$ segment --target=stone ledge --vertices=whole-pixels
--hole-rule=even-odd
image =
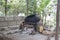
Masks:
[[[21,16],[22,17],[18,16],[20,17],[17,16],[15,17],[0,17],[0,27],[10,26],[15,25],[19,25],[22,20],[24,20],[25,17]]]

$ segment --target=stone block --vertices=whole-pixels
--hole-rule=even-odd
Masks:
[[[4,21],[5,19],[5,17],[0,17],[0,21]]]
[[[19,16],[15,17],[14,16],[14,20],[20,21],[24,19],[25,18],[21,16],[17,17]]]
[[[7,22],[0,22],[0,27],[4,27],[8,25]]]
[[[20,25],[23,21],[16,21],[16,25]]]
[[[8,21],[8,26],[16,25],[16,21]]]
[[[8,27],[0,27],[0,31],[4,31],[8,29]]]
[[[9,21],[14,20],[13,17],[5,17],[5,21]]]

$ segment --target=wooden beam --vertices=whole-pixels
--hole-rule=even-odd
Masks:
[[[57,0],[57,9],[56,20],[56,31],[55,40],[60,40],[58,39],[59,27],[59,17],[60,5],[60,0]]]

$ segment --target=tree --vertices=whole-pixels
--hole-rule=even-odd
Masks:
[[[26,13],[26,5],[25,0],[17,0],[19,1],[15,0],[11,0],[7,1],[7,8],[8,12],[7,10],[7,15],[19,15],[17,14],[24,12],[22,13]]]
[[[26,3],[26,0],[19,0],[17,1],[17,0],[9,0],[9,1],[7,0],[7,1],[5,0],[6,2],[4,2],[2,3],[2,2],[0,4],[2,4],[4,8],[5,7],[6,11],[5,11],[5,14],[7,14],[7,15],[18,15],[18,14],[23,12],[23,13],[26,13],[27,16],[27,9],[28,9],[28,16],[29,14],[38,13],[40,14],[48,4],[50,0],[28,0],[28,8],[27,8],[27,3]],[[40,4],[39,7],[37,6],[37,2],[40,2]],[[1,0],[2,1],[2,0]],[[4,1],[4,0],[3,1]],[[40,1],[41,1],[41,2]]]
[[[39,13],[40,16],[41,12],[43,12],[45,7],[49,4],[50,0],[28,0],[28,14]],[[37,5],[38,1],[40,5],[38,6],[40,7],[37,6],[38,4]]]
[[[37,8],[36,3],[37,3],[36,0],[29,0],[27,1],[28,3],[28,7],[27,11],[28,9],[28,14],[31,14],[36,13],[36,6]]]
[[[37,11],[39,14],[44,11],[44,8],[49,4],[50,0],[42,0],[37,2],[41,2],[40,3],[39,7],[37,7]]]

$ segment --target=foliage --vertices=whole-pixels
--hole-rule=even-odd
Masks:
[[[26,10],[27,12],[27,5],[26,0],[17,0],[19,1],[15,0],[7,0],[7,5],[6,5],[4,0],[0,0],[0,5],[4,6],[3,7],[7,6],[6,11],[7,9],[7,15],[16,15],[20,13],[26,13],[27,14]],[[38,3],[40,0],[28,0],[28,14],[32,14],[38,12],[36,13],[41,13],[42,9],[43,11],[45,7],[46,7],[50,0],[41,0],[40,6],[39,4],[39,8],[37,5],[37,1]],[[4,10],[4,12],[5,12],[5,11]]]
[[[50,0],[41,0],[40,3],[39,7],[37,7],[37,11],[39,14],[44,11],[44,7],[45,9],[48,4],[49,4]]]
[[[28,0],[28,13],[32,14],[36,12],[36,2],[37,4],[36,0]]]
[[[26,5],[25,0],[17,0],[19,1],[15,0],[10,0],[10,2],[8,2],[8,4],[10,7],[8,12],[9,16],[10,14],[14,15],[18,15],[20,13],[26,13]]]

